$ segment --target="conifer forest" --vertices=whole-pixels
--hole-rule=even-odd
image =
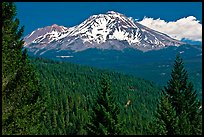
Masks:
[[[69,62],[56,61],[44,58],[28,56],[27,50],[23,48],[24,41],[22,37],[24,29],[16,15],[17,11],[15,3],[11,2],[1,2],[2,10],[2,70],[2,135],[202,135],[202,100],[197,98],[197,93],[185,67],[182,57],[178,53],[173,64],[172,67],[170,78],[164,87],[159,86],[148,80],[128,74],[77,64]]]

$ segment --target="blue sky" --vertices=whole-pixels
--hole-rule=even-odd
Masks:
[[[79,24],[89,17],[94,14],[106,13],[108,11],[116,11],[125,15],[128,17],[132,17],[136,19],[142,20],[145,16],[150,17],[155,19],[159,18],[166,21],[174,21],[184,17],[193,16],[202,23],[202,2],[16,2],[17,10],[17,16],[20,20],[20,24],[25,26],[24,36],[30,33],[35,29],[47,26],[54,24],[62,25],[67,27],[71,27]]]

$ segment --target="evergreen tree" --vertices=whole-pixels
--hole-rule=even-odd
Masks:
[[[119,112],[120,114],[119,106],[116,104],[115,99],[112,94],[112,92],[110,86],[110,82],[107,78],[103,77],[101,81],[101,90],[98,91],[98,95],[97,98],[96,103],[93,107],[93,113],[90,120],[90,123],[87,124],[86,127],[88,135],[117,135],[122,134],[122,128],[121,123],[119,119]]]
[[[27,55],[26,50],[22,51],[24,41],[21,39],[23,32],[23,27],[19,28],[19,20],[15,18],[16,14],[16,8],[13,2],[3,2],[2,5],[2,65],[2,134],[39,134],[41,127],[40,121],[42,121],[41,113],[44,108],[39,100],[41,100],[39,90],[40,87],[38,77],[33,68],[30,64]]]
[[[167,86],[165,86],[163,92],[166,97],[169,101],[172,107],[171,112],[171,114],[168,114],[164,117],[156,117],[158,118],[162,121],[164,121],[163,125],[164,124],[168,134],[169,132],[171,135],[180,134],[188,135],[190,134],[194,135],[198,134],[202,134],[202,109],[198,108],[201,106],[201,102],[197,99],[197,95],[195,89],[194,91],[192,82],[189,82],[187,71],[185,70],[183,61],[179,54],[177,54],[173,69],[171,75],[171,79],[167,82]],[[164,120],[169,118],[169,119],[173,118],[172,121],[178,121],[174,126],[178,128],[176,132],[171,132],[174,127],[170,126],[169,128],[168,123],[169,122]],[[165,109],[158,109],[157,112],[160,116],[164,113],[165,113]],[[161,101],[161,102],[160,106],[164,106],[165,102]],[[171,115],[175,109],[176,115]]]
[[[182,111],[184,106],[183,105],[183,96],[182,96],[187,88],[188,84],[188,75],[186,70],[185,70],[183,61],[179,54],[177,54],[174,65],[174,67],[171,73],[171,79],[167,82],[167,86],[164,87],[164,92],[169,96],[170,100],[170,101],[175,108],[178,116]]]
[[[169,101],[168,97],[167,96],[163,96],[162,98],[161,96],[161,101],[158,105],[157,109],[156,118],[152,124],[151,122],[151,134],[162,135],[174,135],[179,133],[178,122],[178,117],[176,116],[176,112]]]

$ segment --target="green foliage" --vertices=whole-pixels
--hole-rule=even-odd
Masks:
[[[171,79],[167,82],[167,86],[164,87],[164,91],[168,94],[173,106],[174,106],[178,115],[182,112],[182,101],[183,103],[182,97],[183,99],[182,95],[185,91],[185,89],[187,89],[188,76],[187,72],[184,68],[184,65],[182,59],[178,54],[176,57],[176,59],[174,65],[174,67],[171,74]]]
[[[23,49],[23,39],[21,39],[23,32],[23,27],[19,27],[19,20],[15,18],[16,14],[16,8],[13,2],[3,2],[2,5],[2,94],[2,134],[11,135],[11,134],[22,135],[32,134],[51,135],[75,135],[98,134],[108,135],[113,134],[123,134],[132,135],[139,134],[143,135],[148,134],[168,135],[177,134],[202,134],[202,109],[200,109],[201,103],[197,100],[197,96],[192,84],[188,79],[187,71],[185,69],[181,58],[177,56],[172,73],[171,78],[164,89],[164,95],[161,99],[157,109],[156,118],[153,117],[157,104],[157,100],[160,96],[160,88],[153,85],[153,83],[129,75],[97,69],[91,67],[59,62],[43,59],[28,59],[27,51]],[[103,79],[99,85],[98,83],[104,73],[109,79]],[[89,128],[88,133],[83,127]]]
[[[179,54],[177,54],[175,62],[174,67],[171,74],[171,78],[168,82],[166,87],[165,85],[163,92],[166,99],[167,98],[169,103],[167,104],[170,104],[163,108],[161,106],[165,106],[166,103],[163,101],[163,97],[159,107],[157,110],[158,115],[157,118],[163,121],[164,132],[162,132],[162,134],[176,135],[176,134],[185,135],[197,135],[202,134],[202,109],[200,109],[201,104],[197,97],[196,91],[193,88],[193,84],[188,80],[188,76],[187,72],[184,67],[184,65],[182,59]],[[156,128],[157,127],[161,126],[161,123],[156,122],[157,124]],[[169,108],[169,113],[166,113],[166,108]],[[157,130],[155,134],[160,134],[160,132]],[[170,125],[168,124],[174,124],[172,125],[168,126]],[[166,115],[163,114],[165,113]]]
[[[161,96],[161,101],[159,105],[158,106],[156,115],[156,119],[154,121],[153,125],[151,125],[152,130],[152,134],[161,135],[174,135],[179,133],[178,130],[179,130],[178,123],[178,117],[176,116],[176,112],[169,101],[168,97],[167,96],[163,96],[162,98]]]
[[[102,88],[98,81],[100,80],[104,74],[112,81],[111,86],[112,95],[115,101],[118,105],[120,110],[119,119],[123,121],[124,128],[125,134],[146,134],[147,121],[149,121],[152,117],[153,112],[156,107],[157,101],[160,91],[160,89],[149,82],[129,75],[125,75],[120,73],[113,72],[106,70],[97,69],[90,67],[86,66],[82,66],[69,63],[57,62],[51,60],[41,59],[33,59],[32,57],[31,61],[34,65],[40,76],[40,81],[44,87],[40,89],[43,91],[43,95],[46,96],[46,120],[46,124],[44,133],[51,134],[64,134],[69,135],[74,134],[78,134],[83,135],[88,133],[84,130],[85,124],[90,122],[89,116],[92,114],[92,108],[95,104],[95,98],[97,98],[97,91],[101,91]],[[57,128],[52,125],[53,120],[53,116],[54,110],[57,120]],[[125,106],[129,99],[131,102],[127,107]]]
[[[16,14],[16,8],[14,3],[8,2],[3,2],[2,5],[2,134],[38,134],[41,127],[40,117],[42,110],[43,112],[43,107],[41,101],[39,89],[40,87],[37,77],[32,65],[29,63],[27,55],[26,50],[22,51],[23,44],[23,40],[21,39],[23,32],[23,27],[19,28],[19,20],[15,18]]]
[[[101,87],[98,93],[97,99],[95,104],[93,107],[93,113],[91,116],[91,123],[88,123],[86,126],[86,130],[87,128],[88,135],[117,135],[122,134],[122,124],[119,119],[119,114],[120,112],[119,107],[115,101],[115,99],[113,95],[112,94],[110,82],[107,77],[103,77],[101,81]]]

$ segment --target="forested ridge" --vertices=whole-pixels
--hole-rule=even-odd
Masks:
[[[148,81],[132,76],[107,70],[97,69],[92,67],[73,64],[39,58],[32,58],[28,57],[26,49],[23,49],[24,42],[22,38],[23,28],[19,26],[20,22],[16,17],[16,8],[14,3],[10,2],[3,2],[2,5],[2,134],[5,135],[202,135],[202,107],[201,103],[198,99],[192,83],[189,79],[188,73],[185,69],[183,61],[179,54],[176,57],[172,70],[170,78],[165,87],[159,87]]]
[[[51,114],[53,109],[57,111],[56,116],[63,121],[67,121],[64,115],[60,117],[60,109],[64,112],[64,106],[69,105],[65,103],[68,101],[70,106],[69,111],[71,108],[74,117],[83,118],[74,121],[82,122],[78,125],[82,126],[88,121],[88,117],[91,112],[91,106],[94,105],[94,101],[96,97],[97,92],[100,86],[99,82],[105,74],[111,81],[111,87],[113,94],[116,98],[116,100],[119,104],[120,108],[123,112],[120,117],[125,121],[130,134],[131,133],[134,134],[135,133],[142,134],[145,127],[146,122],[150,120],[156,107],[157,100],[161,92],[159,88],[152,83],[136,77],[119,73],[113,72],[106,70],[96,69],[92,67],[85,66],[81,66],[69,63],[59,62],[43,59],[32,59],[32,62],[38,71],[40,75],[40,80],[43,86],[43,94],[50,100],[47,100],[48,106],[54,106],[50,109]],[[74,129],[70,130],[73,131],[74,130],[77,123],[73,122]],[[137,130],[135,126],[132,126],[138,124]],[[78,131],[77,134],[82,133],[82,131]],[[128,106],[126,106],[128,101],[130,102]],[[70,120],[74,120],[72,117]],[[57,127],[60,129],[62,127]]]

